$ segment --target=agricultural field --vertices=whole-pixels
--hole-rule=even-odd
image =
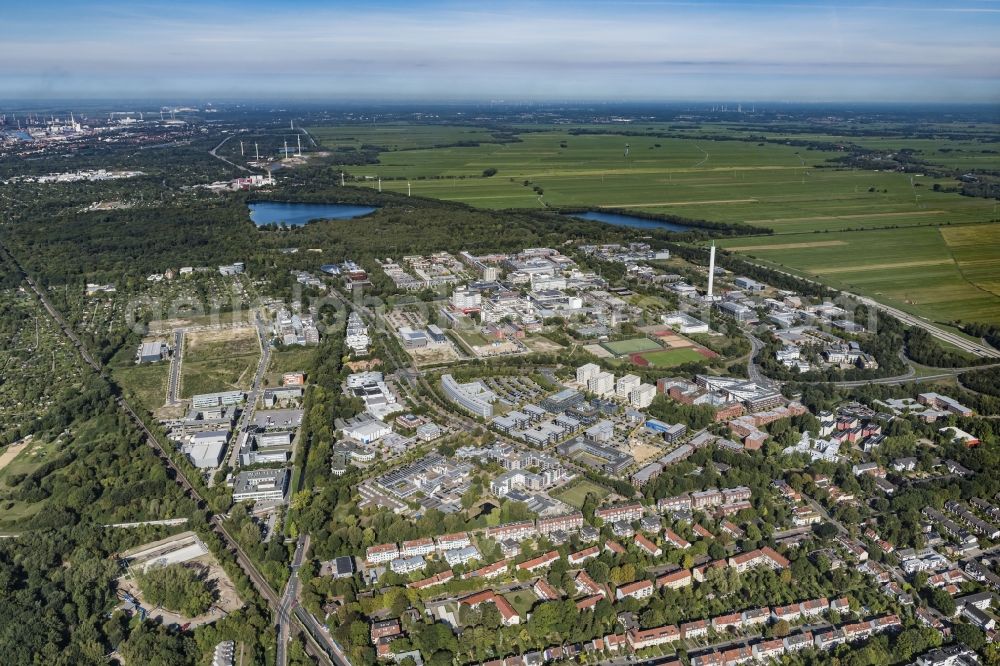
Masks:
[[[826,161],[844,154],[769,143],[613,135],[578,135],[552,130],[521,135],[522,142],[484,144],[476,146],[382,152],[379,165],[351,166],[348,172],[363,177],[381,176],[383,188],[405,193],[408,182],[414,195],[459,201],[486,208],[538,208],[546,205],[621,208],[725,222],[741,222],[768,228],[780,233],[985,222],[995,217],[992,201],[932,190],[935,182],[951,188],[956,182],[896,173],[835,168]],[[484,169],[497,169],[493,177],[483,177]]]
[[[608,489],[586,479],[580,479],[573,481],[559,489],[549,493],[551,497],[580,510],[588,494],[594,494],[598,499],[602,499],[611,494]]]
[[[360,125],[309,128],[309,133],[321,146],[331,149],[341,149],[347,147],[358,149],[365,145],[379,146],[390,151],[400,151],[437,146],[443,146],[466,142],[492,142],[497,141],[492,131],[481,127],[449,125],[420,125],[404,124]]]
[[[250,327],[191,332],[185,336],[185,350],[181,367],[182,379],[182,397],[189,397],[195,394],[249,388],[260,352],[255,330]]]
[[[640,337],[617,341],[601,343],[600,345],[616,356],[623,356],[631,354],[661,350],[662,348],[659,344],[645,337]]]
[[[798,274],[820,279],[831,286],[864,294],[886,303],[930,319],[943,322],[962,321],[1000,322],[1000,224],[845,232],[782,238],[760,237],[724,240],[719,245]]]

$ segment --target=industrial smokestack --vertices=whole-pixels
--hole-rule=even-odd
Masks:
[[[715,265],[715,256],[716,248],[713,240],[710,250],[710,256],[708,280],[707,300],[712,302],[713,294],[714,273]]]

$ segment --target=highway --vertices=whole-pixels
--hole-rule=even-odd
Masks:
[[[843,292],[849,296],[856,299],[866,305],[887,313],[909,325],[922,328],[933,336],[962,350],[981,357],[994,358],[1000,358],[1000,351],[982,343],[974,342],[960,335],[944,330],[920,317],[915,316],[893,307],[880,303],[870,298],[847,292]]]
[[[974,355],[989,358],[1000,358],[1000,351],[984,343],[971,341],[967,338],[943,329],[921,317],[916,316],[866,297],[846,291],[840,291],[840,293],[875,309],[895,317],[908,325],[915,326],[923,329],[936,338]],[[760,264],[745,256],[741,256],[742,259],[767,270],[776,272],[803,281],[830,289],[829,285],[817,280],[806,278],[801,275],[777,269],[770,265]]]
[[[226,163],[227,164],[244,172],[250,172],[250,170],[243,166],[234,163],[218,154],[217,151],[226,143],[236,135],[229,135],[213,148],[209,152],[212,156]]]

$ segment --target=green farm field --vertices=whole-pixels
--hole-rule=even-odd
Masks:
[[[468,142],[492,142],[496,140],[490,130],[481,127],[445,125],[385,124],[383,125],[357,125],[333,127],[320,127],[310,128],[309,132],[316,141],[328,148],[359,148],[364,145],[376,145],[390,151],[397,151]]]
[[[478,146],[386,151],[380,154],[380,164],[349,167],[348,171],[357,176],[382,177],[382,188],[406,193],[408,182],[414,195],[458,201],[485,208],[538,208],[546,205],[621,208],[717,221],[746,223],[772,229],[777,233],[985,222],[995,217],[992,201],[933,191],[933,185],[954,186],[954,181],[911,176],[907,174],[834,168],[826,161],[843,154],[769,143],[614,135],[577,135],[561,130],[524,133],[518,143],[484,143]],[[481,175],[490,167],[498,170],[492,178]],[[629,143],[629,156],[625,158],[625,143]]]
[[[816,278],[834,287],[857,292],[936,321],[971,321],[1000,322],[1000,223],[970,226],[930,227],[774,237],[759,237],[724,240],[720,245],[798,274]]]

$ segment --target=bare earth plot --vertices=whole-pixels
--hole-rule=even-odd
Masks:
[[[195,394],[249,388],[260,353],[259,343],[254,327],[245,327],[194,331],[185,336],[184,360],[182,366],[182,397],[189,397]]]

